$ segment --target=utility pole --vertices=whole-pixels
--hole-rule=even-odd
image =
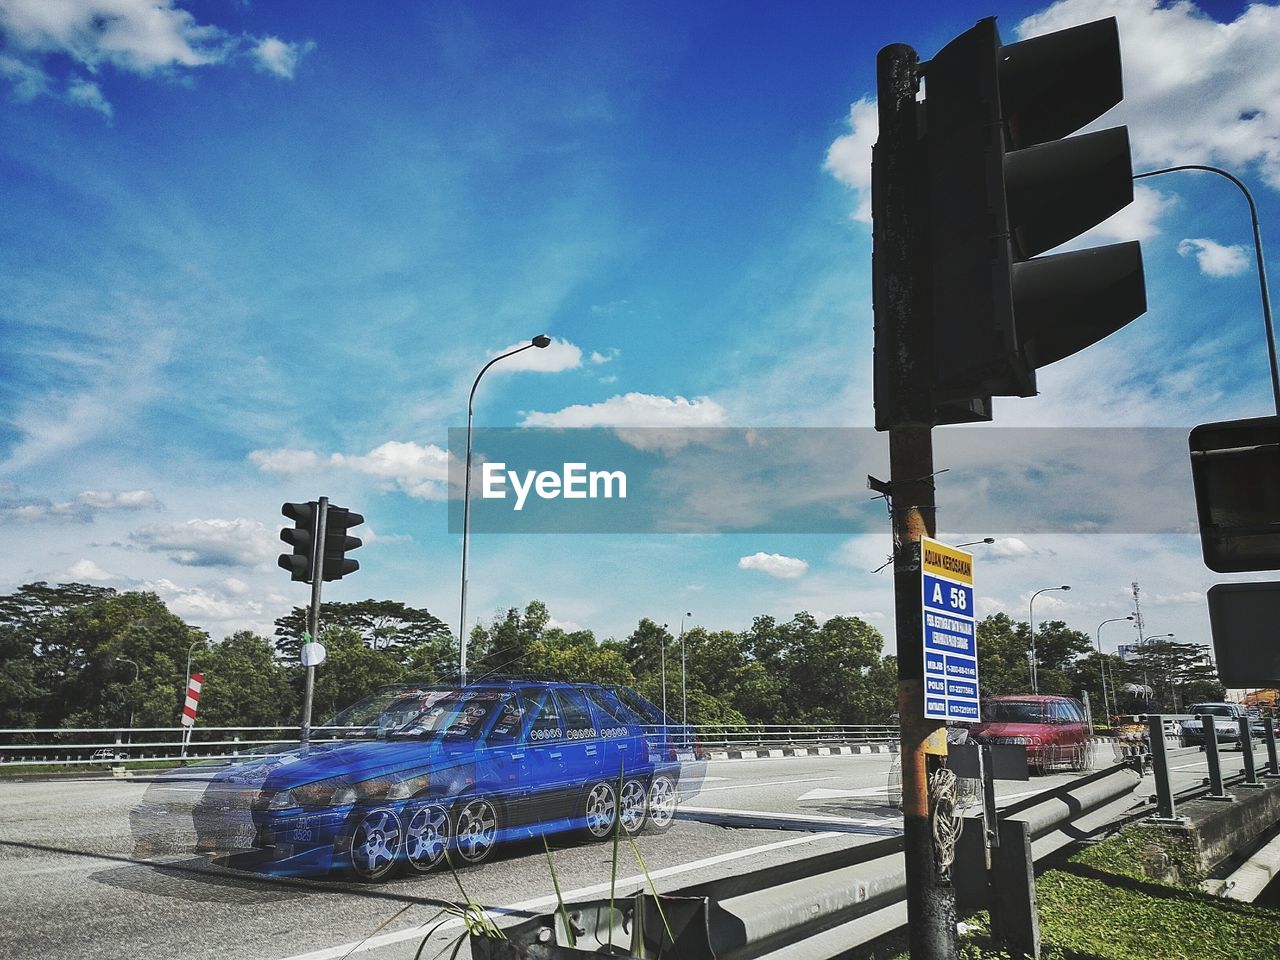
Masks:
[[[923,258],[925,225],[919,195],[919,111],[916,100],[919,84],[919,59],[914,49],[897,43],[880,50],[877,61],[879,136],[873,159],[874,257],[877,368],[876,407],[895,411],[889,427],[890,481],[882,490],[890,501],[893,527],[895,605],[909,951],[918,960],[955,960],[955,890],[937,868],[930,819],[928,776],[946,757],[945,723],[924,718],[923,622],[920,539],[936,534],[932,430],[935,414],[930,385],[932,352],[928,331],[927,261]]]
[[[318,642],[322,582],[323,584],[325,544],[328,508],[328,498],[321,496],[315,508],[315,545],[313,549],[313,559],[310,608],[308,612],[307,627],[311,642]],[[315,671],[315,666],[310,664],[305,667],[305,688],[303,714],[301,732],[301,742],[307,744],[310,738]]]

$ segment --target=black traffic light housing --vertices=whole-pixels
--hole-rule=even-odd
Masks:
[[[301,582],[311,582],[314,575],[314,550],[319,505],[315,500],[304,503],[285,503],[281,510],[283,516],[295,521],[295,528],[285,528],[280,531],[280,539],[293,547],[292,553],[281,554],[278,559],[278,565],[291,573],[291,580]]]
[[[341,507],[328,506],[325,527],[323,577],[324,581],[334,581],[359,569],[358,561],[345,557],[346,552],[362,547],[362,539],[346,534],[349,528],[361,525],[364,521],[363,516]]]
[[[1030,396],[1036,393],[1035,370],[1086,348],[1146,311],[1141,251],[1136,241],[1046,256],[1038,256],[1103,221],[1133,200],[1128,134],[1124,126],[1062,140],[1122,100],[1119,42],[1115,19],[1103,20],[1004,46],[991,17],[948,43],[922,70],[925,79],[924,134],[925,259],[929,276],[934,402],[940,406],[993,396]]]
[[[1189,435],[1190,458],[1204,562],[1211,571],[1225,573],[1280,569],[1280,416],[1271,416],[1198,425]]]

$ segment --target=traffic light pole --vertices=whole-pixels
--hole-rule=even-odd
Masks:
[[[953,960],[957,957],[955,896],[949,878],[938,869],[930,820],[929,775],[946,757],[945,724],[924,717],[923,624],[920,537],[935,535],[932,435],[935,413],[932,395],[932,363],[925,244],[925,199],[920,196],[919,61],[913,48],[896,43],[881,50],[877,60],[879,129],[873,164],[876,351],[884,351],[884,383],[877,383],[877,405],[888,408],[890,459],[889,499],[893,521],[895,605],[909,951],[915,960]]]
[[[319,619],[323,573],[327,516],[328,512],[328,497],[320,497],[316,506],[315,533],[312,548],[313,552],[311,598],[307,621],[307,630],[312,642],[318,642],[319,634]],[[303,713],[300,739],[303,744],[308,743],[310,739],[315,670],[315,665],[307,665],[305,669],[305,689]]]

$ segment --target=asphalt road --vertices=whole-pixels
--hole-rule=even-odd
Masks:
[[[225,960],[339,960],[359,941],[371,936],[369,957],[381,960],[411,959],[440,908],[463,897],[449,872],[368,885],[337,879],[274,879],[250,875],[214,864],[202,857],[169,857],[147,862],[134,860],[127,815],[146,787],[129,779],[0,783],[0,955],[9,958],[121,958],[171,956]],[[711,761],[702,793],[687,805],[686,815],[666,835],[641,835],[636,845],[654,883],[661,891],[872,840],[901,827],[898,812],[886,802],[894,758],[886,753],[869,755]],[[459,873],[467,897],[513,918],[549,911],[555,902],[546,856],[539,842],[511,846],[490,863]],[[551,845],[556,873],[566,899],[608,896],[611,846],[562,839]],[[998,785],[1005,800],[1058,786],[1072,777],[1063,773]],[[624,846],[620,855],[618,893],[633,892],[645,884],[635,857]],[[1176,788],[1198,783],[1204,772],[1201,754],[1175,755]],[[437,931],[426,958],[460,932],[456,921]],[[761,825],[747,828],[721,826],[726,815],[746,813]],[[1238,754],[1223,754],[1226,773],[1240,769]],[[1110,747],[1099,747],[1098,763],[1111,763]]]

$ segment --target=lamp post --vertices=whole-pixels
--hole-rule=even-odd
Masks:
[[[125,657],[116,657],[114,661],[129,663],[135,667],[135,677],[133,682],[136,683],[140,675],[140,668],[137,662]],[[130,698],[130,713],[128,726],[130,731],[130,743],[134,718],[134,699],[131,691]]]
[[[669,625],[664,623],[659,637],[660,647],[660,662],[661,696],[661,706],[664,724],[666,723],[667,703],[667,694],[665,664],[665,639]]]
[[[1100,677],[1102,685],[1104,711],[1108,718],[1108,727],[1110,723],[1110,709],[1108,705],[1108,698],[1105,663],[1102,658],[1103,654],[1100,638],[1101,627],[1111,622],[1131,621],[1135,618],[1131,614],[1127,616],[1107,619],[1101,622],[1096,629],[1095,634],[1099,661]]]
[[[1033,593],[1029,602],[1029,616],[1031,667],[1031,677],[1033,689],[1033,694],[1038,694],[1038,665],[1035,646],[1035,629],[1033,607],[1035,598],[1044,592],[1059,591],[1068,591],[1072,588],[1068,584],[1055,587],[1044,588]]]
[[[685,618],[693,616],[690,611],[682,615],[680,629],[681,661],[681,682],[682,704],[682,725],[687,726],[687,700],[685,643],[684,624]]]
[[[989,545],[994,543],[996,538],[990,537],[984,537],[982,539],[955,545],[958,548],[983,544]]]
[[[460,681],[465,685],[467,678],[467,638],[466,619],[468,576],[469,516],[469,501],[472,458],[472,430],[474,397],[481,379],[486,371],[499,361],[531,348],[545,348],[552,342],[547,335],[538,335],[525,345],[492,358],[481,368],[474,381],[468,398],[466,459],[464,486],[464,513],[462,550],[459,653]]]

